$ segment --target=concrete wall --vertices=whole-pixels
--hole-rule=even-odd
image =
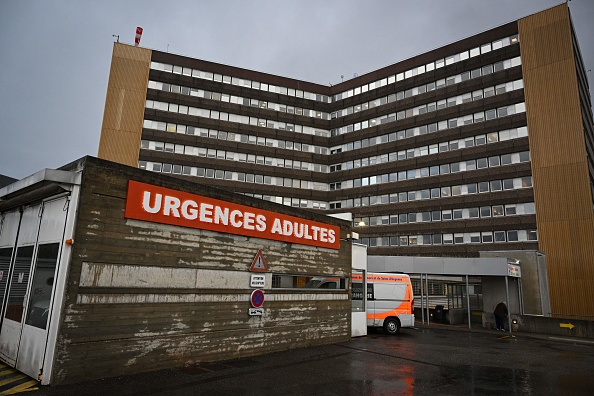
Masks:
[[[483,327],[490,328],[495,328],[495,319],[493,313],[498,303],[506,300],[505,277],[482,277],[483,299],[483,312],[482,317]],[[520,314],[520,300],[518,292],[518,278],[512,278],[508,278],[509,300],[507,306],[508,306],[508,310],[513,317]]]
[[[202,185],[93,158],[86,158],[72,256],[68,275],[52,380],[52,385],[182,366],[187,363],[233,359],[299,347],[350,340],[350,290],[313,290],[272,288],[272,273],[308,276],[338,275],[348,278],[351,274],[351,243],[342,239],[339,250],[134,220],[124,218],[128,179],[338,226],[343,239],[350,231],[350,223],[330,217],[218,190]],[[264,316],[249,316],[250,301],[250,266],[260,249],[267,265],[265,292]]]
[[[552,318],[537,316],[524,315],[518,317],[518,332],[526,332],[573,337],[594,338],[594,321]]]

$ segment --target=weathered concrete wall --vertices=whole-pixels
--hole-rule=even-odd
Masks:
[[[574,337],[594,338],[594,321],[563,319],[537,316],[523,315],[518,317],[518,332],[526,332],[555,335]]]
[[[225,360],[287,349],[350,339],[350,305],[349,290],[324,290],[272,289],[272,273],[300,275],[335,275],[351,277],[351,243],[342,240],[340,250],[315,247],[126,219],[124,213],[129,179],[339,226],[343,239],[350,230],[350,224],[342,220],[225,192],[182,180],[88,157],[84,170],[75,236],[52,380],[53,384],[65,383],[181,366],[189,362]],[[264,317],[248,316],[250,304],[249,266],[260,248],[267,265]]]

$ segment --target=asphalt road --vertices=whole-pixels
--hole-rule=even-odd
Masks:
[[[521,334],[511,338],[508,333],[487,330],[475,332],[429,327],[403,330],[399,336],[387,336],[380,332],[372,331],[368,336],[343,343],[288,351],[221,363],[196,365],[175,370],[168,370],[57,387],[43,387],[37,391],[28,392],[29,395],[309,395],[484,395],[494,394],[517,395],[590,395],[594,393],[594,341],[563,339]]]

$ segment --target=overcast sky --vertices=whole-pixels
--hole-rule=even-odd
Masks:
[[[235,0],[132,1],[120,0],[72,1],[52,0],[0,0],[0,174],[21,179],[44,168],[56,168],[86,155],[97,156],[114,36],[118,34],[121,42],[133,43],[136,25],[144,28],[141,46],[254,70],[328,85],[352,78],[355,73],[360,75],[559,4],[559,0],[290,0]],[[587,70],[594,68],[594,0],[574,0],[569,3]],[[592,73],[588,73],[592,85]]]

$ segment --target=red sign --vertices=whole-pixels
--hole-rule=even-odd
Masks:
[[[250,299],[251,305],[255,308],[259,308],[263,305],[264,301],[264,293],[261,289],[257,289],[253,291],[252,291]]]
[[[206,230],[224,233],[247,236],[334,249],[340,249],[340,230],[338,226],[317,222],[220,200],[129,180],[126,202],[125,218]]]

